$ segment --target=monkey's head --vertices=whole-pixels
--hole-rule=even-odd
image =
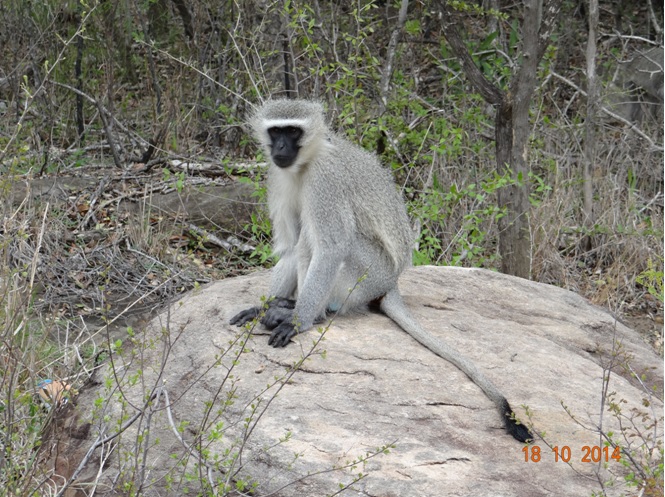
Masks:
[[[256,111],[250,123],[255,136],[274,165],[281,169],[297,172],[304,166],[308,164],[321,149],[327,130],[324,118],[322,104],[313,101],[280,99],[268,101]]]

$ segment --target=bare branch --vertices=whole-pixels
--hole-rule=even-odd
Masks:
[[[67,89],[81,96],[97,107],[99,112],[105,114],[107,118],[111,119],[115,125],[128,135],[136,137],[141,143],[147,146],[151,146],[150,142],[134,132],[130,130],[114,117],[112,113],[96,99],[81,91],[67,84],[54,81],[49,81],[53,84]]]
[[[562,0],[544,0],[541,9],[541,13],[539,27],[538,58],[538,60],[542,59],[549,42],[552,33],[555,26],[555,22],[561,8]]]
[[[383,70],[380,84],[381,98],[379,115],[381,115],[385,112],[387,105],[387,100],[394,59],[399,38],[405,24],[409,2],[409,0],[402,0],[397,23],[392,33],[389,41],[385,63]]]
[[[443,34],[453,51],[455,55],[461,63],[467,77],[471,83],[486,101],[495,106],[500,105],[503,99],[504,95],[502,91],[488,80],[474,62],[453,20],[451,11],[446,0],[438,0],[442,15]]]
[[[653,3],[652,0],[648,0],[649,12],[649,17],[658,35],[662,35],[662,27],[658,22],[658,17],[655,12],[653,7]]]

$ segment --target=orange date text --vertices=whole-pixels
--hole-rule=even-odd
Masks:
[[[619,447],[612,447],[606,446],[602,447],[596,446],[585,446],[581,447],[581,453],[577,454],[577,458],[578,462],[587,463],[610,462],[612,460],[621,461],[621,451]],[[573,458],[573,453],[569,446],[555,446],[551,448],[555,462],[562,462],[569,463]],[[534,445],[532,446],[524,446],[522,450],[525,462],[540,462],[544,456],[539,446]]]

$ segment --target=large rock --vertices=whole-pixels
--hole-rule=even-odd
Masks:
[[[418,344],[383,315],[363,313],[335,320],[311,355],[312,343],[323,337],[316,330],[302,334],[286,350],[269,348],[265,334],[247,336],[227,324],[232,314],[256,303],[267,290],[268,272],[224,280],[190,293],[154,321],[150,329],[135,338],[134,350],[126,340],[122,361],[116,356],[114,375],[109,367],[96,389],[81,393],[77,410],[93,421],[86,449],[102,427],[107,437],[124,421],[130,428],[109,442],[118,446],[99,473],[99,457],[109,455],[98,448],[78,480],[98,483],[97,494],[144,478],[143,495],[175,495],[198,488],[198,480],[252,479],[259,484],[255,495],[300,496],[330,496],[360,473],[366,476],[341,495],[389,497],[486,496],[587,496],[625,469],[611,457],[606,465],[581,461],[585,453],[594,458],[599,453],[583,448],[603,445],[596,428],[614,432],[617,441],[638,445],[643,439],[630,437],[638,430],[662,439],[662,404],[649,396],[648,386],[657,385],[662,399],[663,363],[640,339],[637,334],[572,292],[484,270],[423,266],[406,272],[399,283],[405,299],[424,326],[474,360],[506,395],[521,419],[545,436],[526,449],[507,434],[494,404],[462,373]],[[637,420],[637,430],[624,424],[624,434],[603,398],[603,378],[612,366],[608,390],[627,416],[632,408],[651,413],[642,400],[649,398],[659,423],[656,432],[645,429],[650,420]],[[354,469],[333,470],[388,444],[395,444],[388,454],[376,455]],[[197,457],[186,450],[202,443],[210,469],[196,470]],[[127,422],[145,402],[156,384],[162,388],[141,417],[131,424]],[[557,462],[549,444],[567,457],[564,446],[570,449],[570,464]],[[629,492],[622,483],[606,488],[607,496]],[[531,457],[535,445],[540,448],[540,461],[525,461],[525,449]],[[224,475],[212,462],[218,456],[229,469]],[[639,380],[626,373],[626,365],[647,377]],[[288,370],[306,354],[300,369],[291,375]],[[112,391],[115,399],[93,406],[95,398],[107,398]],[[192,477],[183,478],[185,465]]]

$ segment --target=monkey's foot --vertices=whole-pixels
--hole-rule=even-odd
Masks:
[[[274,347],[285,347],[289,343],[290,339],[298,333],[294,325],[289,322],[282,322],[274,329],[271,335],[268,344]]]

